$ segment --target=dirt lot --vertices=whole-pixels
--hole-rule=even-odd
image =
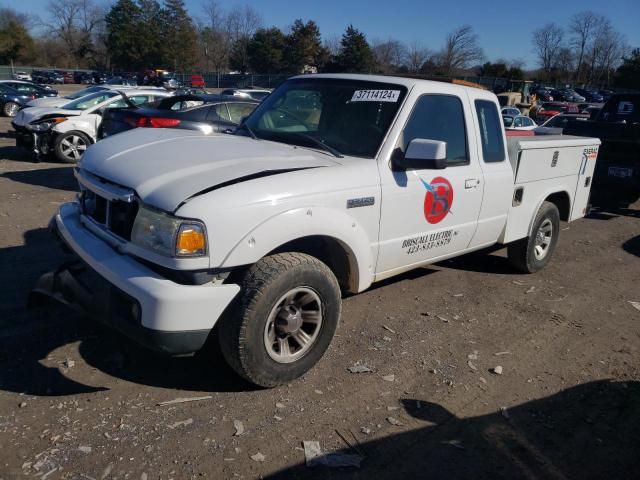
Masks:
[[[502,250],[471,255],[414,272],[378,285],[363,294],[345,299],[342,324],[326,358],[303,379],[274,390],[257,390],[235,378],[215,349],[193,358],[167,359],[142,350],[126,340],[61,307],[52,306],[42,311],[26,311],[26,295],[40,274],[59,265],[62,256],[45,229],[56,207],[76,194],[71,167],[53,163],[32,163],[29,153],[17,150],[6,134],[10,122],[0,121],[0,480],[36,476],[45,479],[266,478],[503,478],[507,479],[640,478],[640,465],[637,460],[640,439],[640,312],[629,301],[640,302],[640,204],[608,213],[603,211],[564,227],[551,267],[535,275],[519,275],[509,268]],[[363,455],[360,468],[305,467],[302,441],[317,440],[324,451]],[[369,365],[371,373],[350,373],[347,368],[357,363]],[[158,405],[171,399],[206,397],[192,402]],[[234,436],[240,421],[245,432]],[[502,375],[489,371],[500,364]]]

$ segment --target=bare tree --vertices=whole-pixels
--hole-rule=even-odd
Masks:
[[[584,11],[576,14],[571,17],[568,29],[571,34],[571,46],[575,48],[577,57],[576,74],[576,79],[579,81],[582,77],[583,63],[587,50],[592,44],[599,29],[605,20],[602,16],[590,11]]]
[[[105,11],[91,0],[51,0],[47,6],[47,10],[49,14],[49,21],[42,24],[49,34],[60,39],[66,46],[76,62],[80,64],[84,60],[92,57],[94,53],[94,34],[104,22]]]
[[[478,46],[478,36],[474,33],[473,28],[469,25],[464,25],[449,34],[446,38],[445,44],[439,55],[440,68],[448,75],[453,75],[456,71],[467,68],[474,62],[479,62],[483,60],[484,56],[482,49]]]
[[[407,67],[411,73],[418,73],[423,65],[432,55],[432,54],[428,49],[424,47],[422,43],[418,41],[414,41],[409,44],[407,56]]]
[[[340,42],[341,40],[339,36],[334,34],[334,35],[325,38],[323,42],[323,46],[326,50],[330,56],[334,57],[338,55],[340,50]]]
[[[231,41],[227,26],[227,16],[217,0],[207,0],[202,6],[204,17],[198,21],[198,40],[203,66],[205,70],[210,71],[222,72],[226,70],[231,48]]]
[[[373,51],[378,68],[382,73],[387,74],[395,72],[404,62],[407,55],[407,50],[404,44],[397,40],[389,38],[388,40],[384,41],[378,40],[374,40],[373,45]]]
[[[203,27],[208,27],[212,30],[217,30],[222,29],[225,19],[225,14],[218,0],[207,0],[203,3],[202,8],[204,15],[204,20],[202,21]]]
[[[586,56],[589,62],[589,69],[587,79],[588,83],[604,83],[609,84],[611,79],[611,74],[620,63],[627,52],[628,48],[625,37],[615,30],[608,19],[604,19],[599,26],[592,45]]]
[[[236,7],[226,15],[226,29],[230,35],[231,41],[235,43],[240,39],[252,36],[258,28],[262,26],[263,22],[262,18],[258,11],[246,4],[244,7]]]
[[[563,45],[563,41],[564,33],[561,27],[553,23],[549,23],[544,26],[533,31],[532,38],[535,52],[538,58],[538,61],[544,72],[549,76],[553,69],[557,64],[558,55]]]

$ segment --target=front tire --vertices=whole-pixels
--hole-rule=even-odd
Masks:
[[[219,330],[219,342],[224,358],[239,375],[258,386],[272,387],[286,383],[301,376],[313,367],[323,355],[331,342],[340,317],[341,307],[341,297],[339,285],[334,275],[326,265],[315,257],[300,253],[282,253],[265,257],[248,269],[240,280],[241,292],[227,315],[221,320]]]
[[[560,228],[560,218],[558,209],[556,205],[550,202],[544,201],[539,210],[534,221],[531,235],[521,240],[512,243],[508,245],[508,258],[512,266],[525,273],[533,273],[545,267],[550,260],[557,244]]]
[[[72,131],[60,135],[55,139],[54,152],[56,157],[60,162],[67,163],[77,163],[91,143],[91,141],[88,136],[81,132],[77,131]]]

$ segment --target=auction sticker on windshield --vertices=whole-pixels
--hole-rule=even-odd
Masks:
[[[353,95],[351,101],[354,102],[397,102],[399,98],[400,94],[400,90],[356,90]]]

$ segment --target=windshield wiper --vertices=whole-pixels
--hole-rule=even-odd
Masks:
[[[320,140],[310,135],[304,133],[298,132],[293,132],[297,135],[313,143],[317,146],[333,155],[338,158],[342,158],[344,157],[339,151],[332,147],[326,144]]]
[[[251,137],[255,140],[258,140],[258,138],[251,128],[247,125],[244,123],[242,123],[237,126],[237,129],[243,129],[248,132]]]

